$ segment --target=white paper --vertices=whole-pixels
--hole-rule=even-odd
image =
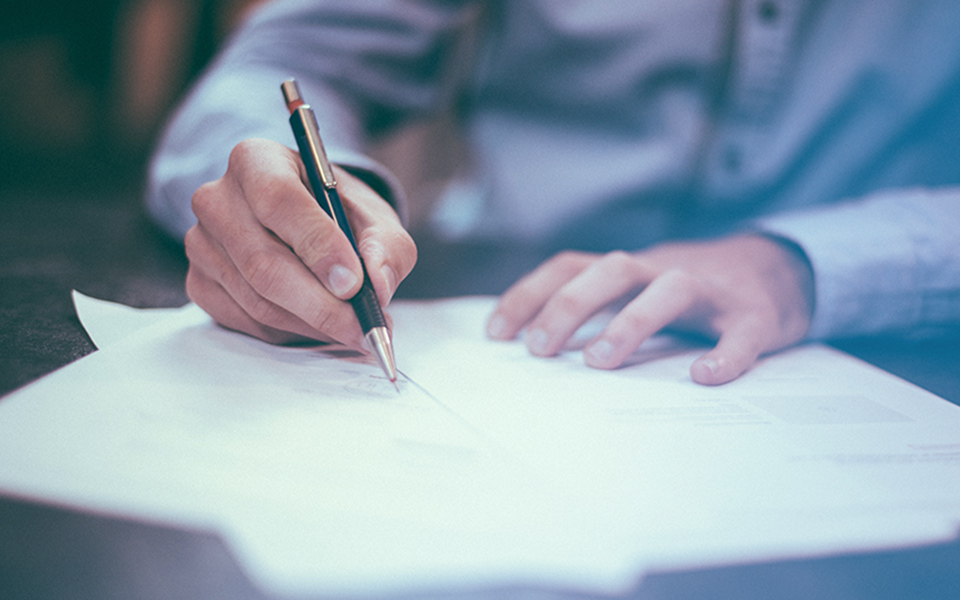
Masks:
[[[526,587],[616,593],[632,585],[644,570],[879,548],[949,539],[960,520],[960,408],[846,355],[814,344],[767,358],[737,382],[709,389],[689,381],[688,366],[701,351],[663,337],[645,344],[626,368],[610,372],[588,369],[575,351],[550,359],[531,358],[521,343],[488,342],[481,333],[491,298],[391,304],[398,364],[404,375],[399,396],[372,360],[341,348],[276,347],[217,327],[194,305],[152,321],[148,313],[121,323],[110,306],[78,300],[78,310],[92,337],[103,327],[114,330],[99,351],[0,401],[0,490],[113,514],[218,530],[231,545],[250,577],[276,594],[358,595]]]
[[[87,333],[98,349],[115,343],[133,333],[182,311],[195,310],[195,306],[189,305],[179,308],[139,309],[116,303],[92,298],[74,290],[71,295],[77,314]]]

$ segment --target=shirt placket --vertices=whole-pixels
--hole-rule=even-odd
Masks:
[[[801,0],[742,0],[738,3],[735,38],[731,58],[730,76],[705,161],[706,197],[713,203],[735,203],[749,198],[761,182],[761,163],[767,150],[771,128],[793,57],[794,45],[801,9]]]

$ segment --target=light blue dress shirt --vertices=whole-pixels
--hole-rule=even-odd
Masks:
[[[247,137],[267,137],[295,148],[277,86],[285,78],[295,75],[318,116],[331,159],[359,172],[403,212],[407,203],[392,174],[364,154],[375,136],[415,120],[454,109],[474,158],[471,174],[479,218],[462,225],[462,234],[598,249],[637,248],[663,239],[711,236],[749,228],[794,241],[806,253],[815,271],[816,307],[810,338],[879,333],[940,334],[960,332],[960,2],[892,0],[662,0],[514,0],[498,2],[440,0],[361,2],[281,0],[266,4],[246,22],[182,105],[163,136],[151,167],[147,206],[172,233],[182,236],[194,221],[189,202],[195,188],[224,174],[230,148]]]

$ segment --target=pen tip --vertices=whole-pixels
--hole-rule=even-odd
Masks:
[[[366,340],[369,347],[373,352],[384,373],[399,392],[399,387],[397,383],[397,371],[390,333],[388,329],[384,326],[378,326],[370,329],[366,336]]]

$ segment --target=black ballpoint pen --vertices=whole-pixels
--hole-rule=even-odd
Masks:
[[[371,283],[352,230],[345,214],[337,188],[337,183],[330,163],[326,155],[318,129],[315,114],[309,105],[305,103],[295,80],[289,79],[280,85],[290,115],[289,119],[314,196],[322,208],[334,221],[350,242],[361,263],[363,270],[363,281],[361,289],[350,301],[366,339],[384,372],[397,389],[397,372],[391,335],[375,292]]]

